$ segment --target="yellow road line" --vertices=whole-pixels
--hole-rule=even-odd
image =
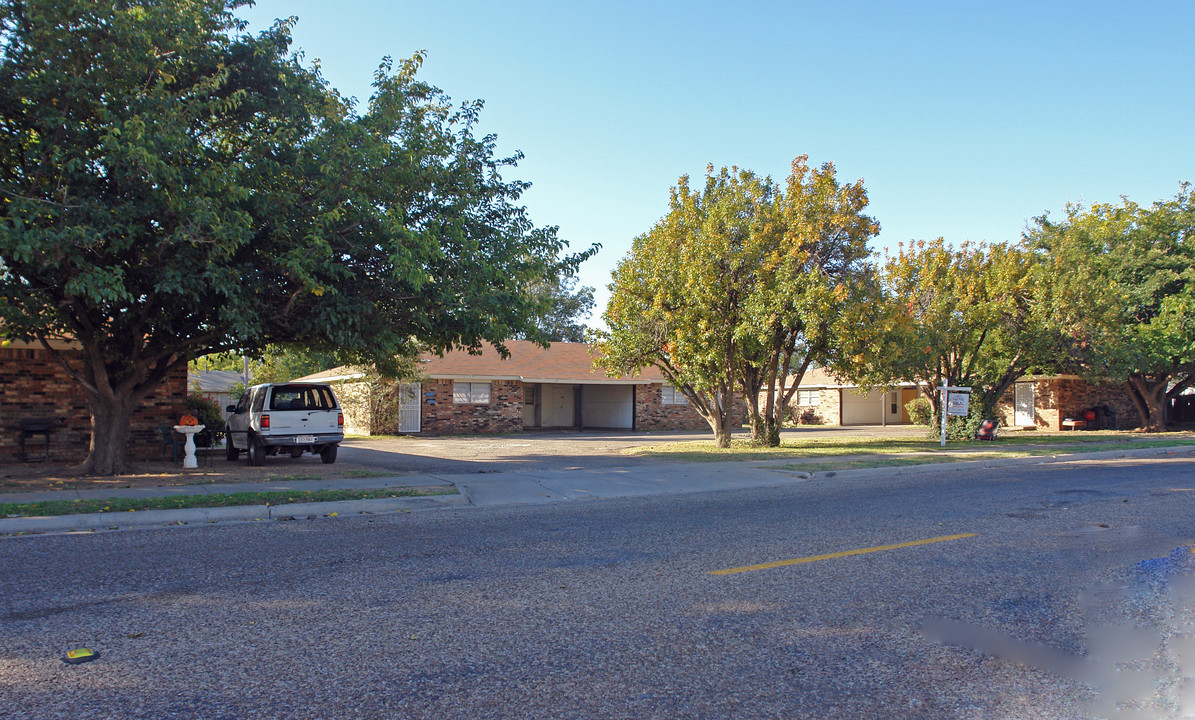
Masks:
[[[810,563],[824,560],[851,556],[942,542],[977,536],[977,533],[963,533],[926,539],[860,549],[850,550],[815,556],[785,560],[712,571],[708,573],[714,575],[727,575],[786,566]]]

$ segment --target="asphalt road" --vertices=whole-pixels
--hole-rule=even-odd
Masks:
[[[638,447],[690,441],[712,441],[710,431],[666,431],[660,432],[587,430],[582,432],[570,431],[530,431],[508,435],[466,435],[423,438],[414,436],[346,440],[340,447],[339,461],[359,464],[387,471],[457,474],[475,472],[512,472],[563,469],[571,467],[602,468],[671,463],[676,460],[665,457],[626,455],[622,451]],[[906,425],[888,426],[803,426],[782,429],[782,439],[898,437],[925,438],[925,427]],[[747,437],[747,432],[742,431],[735,436]]]
[[[1195,626],[1191,554],[1195,461],[1167,459],[863,480],[823,481],[765,489],[532,506],[447,510],[369,517],[0,539],[0,716],[14,718],[1086,718],[1118,693],[1153,704],[1141,717],[1176,717],[1184,690],[1176,685],[1195,668],[1186,658]],[[79,646],[101,651],[98,661],[64,665],[64,652]],[[841,553],[927,540],[934,542],[846,555]],[[826,557],[754,570],[752,565]]]

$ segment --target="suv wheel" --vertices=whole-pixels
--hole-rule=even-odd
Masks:
[[[263,462],[265,454],[265,449],[258,439],[254,436],[250,435],[248,440],[247,457],[249,466],[260,466]]]
[[[238,460],[240,451],[234,446],[231,432],[226,432],[225,440],[226,444],[226,459],[229,461],[234,461]]]
[[[326,445],[320,453],[321,458],[323,463],[327,464],[331,464],[335,462],[337,456],[338,446],[337,444],[329,444],[331,445]]]

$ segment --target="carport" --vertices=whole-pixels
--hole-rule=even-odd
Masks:
[[[918,396],[917,388],[875,389],[865,393],[856,388],[841,387],[841,425],[876,425],[905,424],[911,422],[904,404]]]
[[[523,428],[555,428],[634,429],[635,385],[630,383],[568,383],[524,381],[524,399]]]

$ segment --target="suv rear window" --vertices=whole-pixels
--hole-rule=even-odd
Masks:
[[[270,400],[270,409],[275,411],[294,410],[333,410],[336,406],[333,397],[328,388],[321,386],[299,385],[280,385],[274,387]]]

